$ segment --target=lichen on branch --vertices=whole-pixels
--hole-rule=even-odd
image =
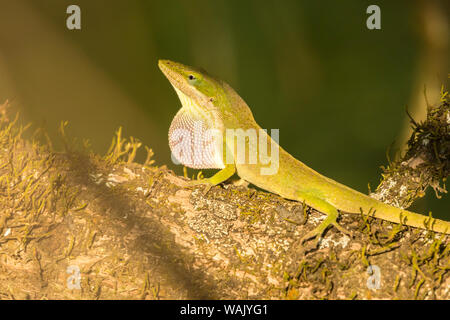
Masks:
[[[447,192],[445,185],[446,180],[450,173],[450,100],[448,92],[442,86],[440,100],[438,104],[434,106],[428,105],[427,112],[427,117],[425,121],[418,123],[410,115],[410,119],[413,130],[412,134],[408,141],[408,146],[404,155],[390,162],[387,167],[382,167],[382,180],[374,192],[370,195],[379,200],[401,208],[407,208],[417,199],[424,196],[427,188],[431,187],[434,191],[437,197],[440,198],[440,194]]]
[[[324,216],[300,203],[284,199],[276,195],[231,183],[213,187],[207,191],[202,186],[188,187],[186,178],[177,176],[164,166],[156,166],[152,159],[153,151],[148,147],[145,163],[135,163],[135,155],[142,144],[135,138],[124,139],[119,128],[107,154],[103,156],[85,150],[77,151],[66,131],[67,123],[63,121],[60,132],[65,142],[65,151],[57,152],[37,137],[27,140],[23,138],[24,126],[19,125],[19,119],[11,120],[4,105],[0,110],[0,299],[360,299],[381,298],[428,299],[433,298],[448,299],[450,252],[449,237],[377,220],[365,215],[342,216],[341,223],[355,235],[353,240],[332,228],[326,233],[318,248],[305,247],[298,242],[301,236],[318,225]],[[71,270],[79,270],[79,287],[68,286],[69,277],[75,277]],[[367,285],[375,275],[372,270],[380,270],[380,287]]]

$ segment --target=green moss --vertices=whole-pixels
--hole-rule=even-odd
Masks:
[[[415,121],[409,114],[413,132],[408,142],[407,150],[402,157],[398,156],[395,160],[391,160],[388,155],[388,167],[383,167],[382,179],[373,196],[382,201],[404,208],[408,207],[417,199],[424,196],[428,186],[434,190],[436,197],[440,198],[440,194],[446,192],[445,185],[446,180],[450,173],[450,128],[449,124],[450,114],[450,104],[448,91],[441,87],[441,97],[438,105],[434,106],[428,105],[427,119],[420,123]]]

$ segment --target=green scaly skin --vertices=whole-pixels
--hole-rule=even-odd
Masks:
[[[279,169],[277,173],[272,175],[261,175],[260,169],[267,166],[267,162],[262,163],[259,161],[255,164],[241,164],[237,161],[226,165],[212,177],[191,182],[193,185],[198,183],[216,185],[228,179],[236,172],[243,179],[259,187],[288,199],[304,202],[309,206],[327,215],[326,219],[315,229],[305,235],[301,241],[320,236],[331,224],[347,234],[347,232],[337,224],[338,211],[355,214],[368,213],[377,218],[418,228],[431,230],[442,233],[450,234],[450,222],[432,218],[388,205],[350,188],[320,174],[293,157],[287,152],[277,145],[279,149]],[[168,60],[159,60],[159,66],[161,70],[176,90],[183,105],[181,110],[190,117],[203,120],[224,134],[226,129],[261,129],[256,122],[250,109],[240,96],[226,83],[209,75],[205,71]],[[251,150],[257,150],[257,146],[247,141],[247,147]],[[265,135],[269,147],[274,142],[269,135]],[[230,147],[229,141],[225,140],[225,148]]]

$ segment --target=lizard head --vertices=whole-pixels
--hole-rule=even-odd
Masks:
[[[215,108],[215,101],[219,100],[224,97],[223,87],[220,80],[215,79],[206,73],[206,71],[168,60],[159,60],[158,65],[161,70],[175,89],[184,107],[186,107],[185,102],[190,102],[191,104],[195,104],[206,110]]]
[[[226,97],[220,81],[213,78],[204,71],[168,60],[159,60],[158,66],[173,86],[181,102],[182,107],[172,121],[169,131],[169,145],[176,160],[188,167],[197,168],[223,168],[222,143],[220,138],[224,131],[223,115],[220,106],[226,105]]]
[[[248,122],[252,125],[254,121],[252,113],[250,109],[242,99],[227,83],[208,74],[206,71],[168,60],[159,60],[158,64],[160,69],[168,79],[176,91],[184,109],[194,112],[201,116],[202,114],[208,118],[219,118],[221,123],[216,123],[215,128],[221,130],[224,125],[227,128],[244,128],[248,127]]]
[[[172,121],[169,131],[169,144],[173,155],[178,161],[186,166],[194,168],[224,168],[225,158],[224,149],[226,149],[226,130],[234,128],[240,129],[257,128],[257,125],[248,106],[230,86],[224,82],[211,76],[203,70],[188,66],[168,60],[159,60],[158,66],[173,86],[181,102],[182,106]]]

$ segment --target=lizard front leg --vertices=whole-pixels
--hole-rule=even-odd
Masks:
[[[225,181],[231,177],[236,172],[236,168],[235,164],[227,164],[226,166],[211,177],[202,179],[188,181],[188,185],[193,186],[201,184],[205,184],[210,185],[210,186],[219,184]]]

